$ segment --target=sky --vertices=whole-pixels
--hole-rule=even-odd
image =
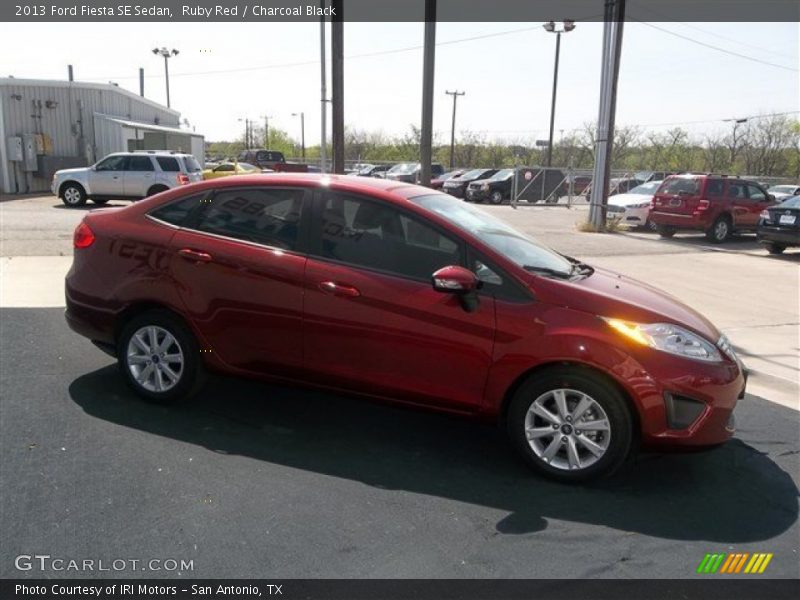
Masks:
[[[145,96],[165,104],[163,59],[152,54],[153,47],[178,48],[181,53],[170,61],[170,92],[172,104],[209,141],[241,138],[244,126],[238,119],[270,117],[270,124],[300,139],[300,119],[292,113],[305,113],[306,145],[318,144],[320,136],[320,57],[319,23],[71,23],[26,23],[4,28],[0,41],[0,76],[66,80],[68,63],[74,65],[76,80],[111,82],[138,93],[138,68],[146,69]],[[617,123],[659,132],[680,125],[696,136],[731,130],[725,119],[800,110],[800,25],[796,23],[656,23],[625,23],[618,92]],[[555,40],[539,23],[438,23],[434,103],[434,136],[439,143],[449,140],[453,100],[444,91],[466,91],[458,101],[456,135],[474,131],[492,140],[527,141],[548,137]],[[344,23],[345,125],[357,129],[401,136],[421,121],[423,23]],[[597,119],[600,76],[602,23],[578,23],[575,30],[562,36],[555,132],[556,138]],[[328,53],[328,90],[330,95],[330,57]]]

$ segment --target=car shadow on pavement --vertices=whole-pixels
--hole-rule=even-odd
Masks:
[[[499,534],[522,534],[546,530],[550,519],[587,523],[660,538],[735,543],[753,542],[772,538],[790,528],[798,519],[798,489],[791,476],[764,453],[737,439],[709,452],[671,455],[646,454],[615,478],[589,486],[560,485],[532,474],[511,449],[499,429],[460,418],[381,405],[326,393],[213,376],[200,394],[185,404],[168,407],[148,404],[138,399],[124,384],[113,365],[74,379],[69,389],[70,397],[89,415],[115,424],[192,444],[226,455],[241,455],[306,471],[352,480],[383,489],[408,491],[499,509],[510,513],[495,525]],[[787,431],[796,430],[797,413],[778,405],[750,398],[760,413],[773,410],[771,421],[788,422]],[[795,440],[782,440],[777,432],[766,432],[775,439],[763,442],[777,453],[787,447],[781,456],[797,454]]]

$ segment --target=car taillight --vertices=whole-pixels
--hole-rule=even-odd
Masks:
[[[177,183],[180,185],[185,185],[191,182],[188,176],[180,172],[177,176]]]
[[[710,201],[708,200],[700,200],[698,205],[695,210],[695,214],[706,211],[709,207],[710,205]]]
[[[96,239],[94,234],[90,227],[85,222],[81,222],[74,231],[73,242],[74,248],[79,249],[86,248],[92,245]]]

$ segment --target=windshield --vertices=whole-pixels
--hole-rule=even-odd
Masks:
[[[391,168],[388,172],[391,173],[397,173],[406,174],[414,172],[417,168],[417,165],[414,163],[401,163]]]
[[[516,230],[505,222],[490,215],[474,205],[466,203],[445,194],[432,194],[410,198],[411,201],[441,216],[460,229],[474,236],[521,267],[531,270],[543,269],[552,271],[564,277],[569,277],[573,271],[573,265],[567,258],[540,244],[524,234]]]
[[[655,194],[662,182],[660,180],[655,182],[649,182],[638,186],[630,190],[628,193],[633,194],[651,195]]]
[[[778,208],[800,208],[800,196],[795,196],[790,198],[778,205]]]
[[[514,171],[513,169],[502,169],[495,174],[489,179],[496,181],[504,180],[512,176]]]
[[[797,188],[795,186],[787,185],[776,185],[769,188],[767,191],[772,192],[793,194]]]
[[[481,176],[487,169],[474,169],[469,171],[468,171],[462,175],[459,179],[463,179],[466,180],[471,179],[475,179]]]

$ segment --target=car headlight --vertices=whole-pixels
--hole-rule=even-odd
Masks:
[[[628,205],[627,208],[638,209],[649,207],[650,203],[649,201],[637,204]]]
[[[489,184],[483,184],[482,183],[481,188],[483,191],[488,191],[489,189]]]
[[[665,323],[641,324],[612,318],[600,317],[614,330],[628,338],[640,344],[658,350],[687,358],[710,362],[721,362],[722,358],[720,353],[714,345],[703,338],[683,328],[673,324]]]

